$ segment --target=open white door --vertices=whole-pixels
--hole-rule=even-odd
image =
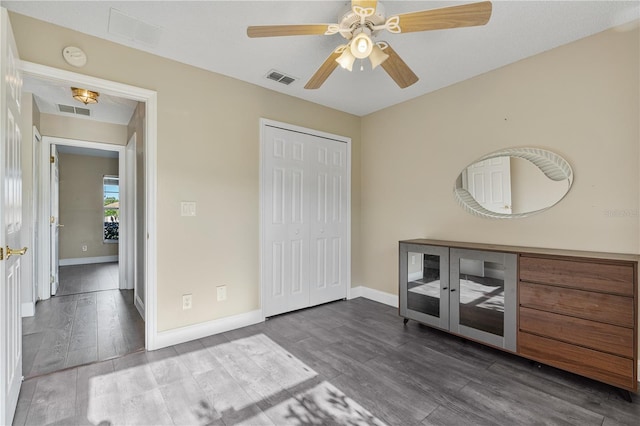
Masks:
[[[512,213],[511,201],[510,157],[506,156],[488,159],[484,161],[476,163],[466,169],[466,182],[463,178],[463,186],[478,202],[483,207],[494,212],[508,214]]]
[[[22,224],[22,191],[20,109],[22,80],[17,67],[19,58],[6,9],[0,7],[0,84],[2,84],[0,100],[0,251],[0,347],[0,424],[11,425],[15,412],[22,379],[22,352],[20,298],[21,272],[22,265],[21,256],[27,248],[19,249]]]
[[[135,300],[137,288],[135,281],[137,276],[136,265],[137,256],[135,238],[137,234],[136,223],[136,194],[135,190],[136,186],[136,134],[134,133],[129,140],[126,146],[125,157],[125,189],[124,193],[125,197],[124,226],[125,231],[121,238],[124,237],[124,242],[126,246],[125,279],[125,289],[134,289],[134,300]]]
[[[51,255],[50,266],[51,269],[50,273],[51,295],[55,295],[59,285],[58,270],[59,272],[59,228],[64,225],[59,224],[59,168],[57,146],[51,143],[50,150],[50,231],[51,235],[50,242],[50,257]]]

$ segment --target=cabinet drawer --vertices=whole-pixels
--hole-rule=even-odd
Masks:
[[[519,311],[519,324],[520,330],[601,351],[611,353],[633,359],[634,351],[634,336],[633,329],[577,318],[562,315],[533,309],[521,307]]]
[[[529,257],[524,255],[520,257],[519,268],[520,280],[540,283],[555,284],[575,288],[633,296],[634,292],[634,269],[632,264],[620,264],[600,263],[585,261]]]
[[[617,356],[547,338],[537,336],[520,331],[518,335],[518,353],[524,356],[529,357],[537,361],[623,388],[634,391],[638,388],[634,371],[634,360]]]
[[[547,285],[535,284],[524,282],[519,282],[519,300],[521,306],[602,322],[632,328],[634,327],[634,299],[630,297],[584,291]]]

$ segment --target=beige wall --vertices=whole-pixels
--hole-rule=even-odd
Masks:
[[[126,145],[127,141],[127,126],[115,124],[99,122],[80,118],[43,113],[40,118],[42,135],[87,141],[121,145]]]
[[[259,308],[259,251],[258,242],[259,206],[259,118],[264,117],[352,138],[352,285],[361,285],[359,264],[360,252],[360,118],[249,84],[15,14],[10,15],[21,59],[158,91],[158,159],[157,216],[160,232],[157,236],[158,246],[158,330],[166,330],[251,311]],[[82,70],[68,66],[59,54],[66,45],[80,46],[90,59]],[[198,217],[181,218],[179,205],[182,200],[196,201]],[[227,284],[228,301],[216,303],[215,286]],[[184,293],[193,293],[193,309],[183,312],[181,298]]]
[[[639,43],[638,29],[627,32],[610,31],[581,40],[367,116],[362,119],[362,164],[361,247],[366,266],[363,270],[363,281],[366,286],[397,295],[398,277],[397,248],[398,240],[418,237],[527,246],[633,253],[639,252]],[[534,146],[558,152],[571,164],[575,174],[574,186],[564,200],[548,211],[525,219],[500,221],[473,217],[457,205],[452,194],[455,179],[463,168],[482,155],[504,148],[516,146]],[[623,212],[618,218],[610,212]]]
[[[59,260],[89,257],[118,256],[118,243],[103,243],[103,193],[102,180],[105,175],[118,176],[118,159],[70,154],[59,153],[59,223],[65,226],[59,230]],[[82,251],[82,245],[87,245],[87,252]]]

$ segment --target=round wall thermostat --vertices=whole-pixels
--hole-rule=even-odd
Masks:
[[[63,49],[63,57],[68,64],[77,67],[82,67],[86,64],[87,60],[87,56],[83,50],[77,47],[73,46],[68,46]]]

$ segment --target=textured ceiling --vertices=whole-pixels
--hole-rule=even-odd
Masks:
[[[344,1],[101,1],[2,1],[3,6],[10,10],[108,40],[229,76],[356,115],[364,115],[427,93],[601,31],[639,19],[640,2],[634,1],[494,1],[492,18],[486,26],[401,34],[383,34],[376,39],[387,41],[419,77],[419,83],[401,90],[380,67],[374,70],[365,62],[363,72],[357,62],[352,73],[338,68],[319,90],[306,90],[302,87],[334,48],[343,42],[340,36],[303,36],[251,39],[246,36],[247,25],[315,23],[335,23],[349,3]],[[468,3],[444,1],[388,1],[383,1],[387,17],[396,14]],[[109,33],[109,15],[112,8],[133,19],[138,36],[128,37]],[[266,79],[266,75],[272,68],[300,79],[288,86]],[[87,52],[89,59],[101,52]]]

